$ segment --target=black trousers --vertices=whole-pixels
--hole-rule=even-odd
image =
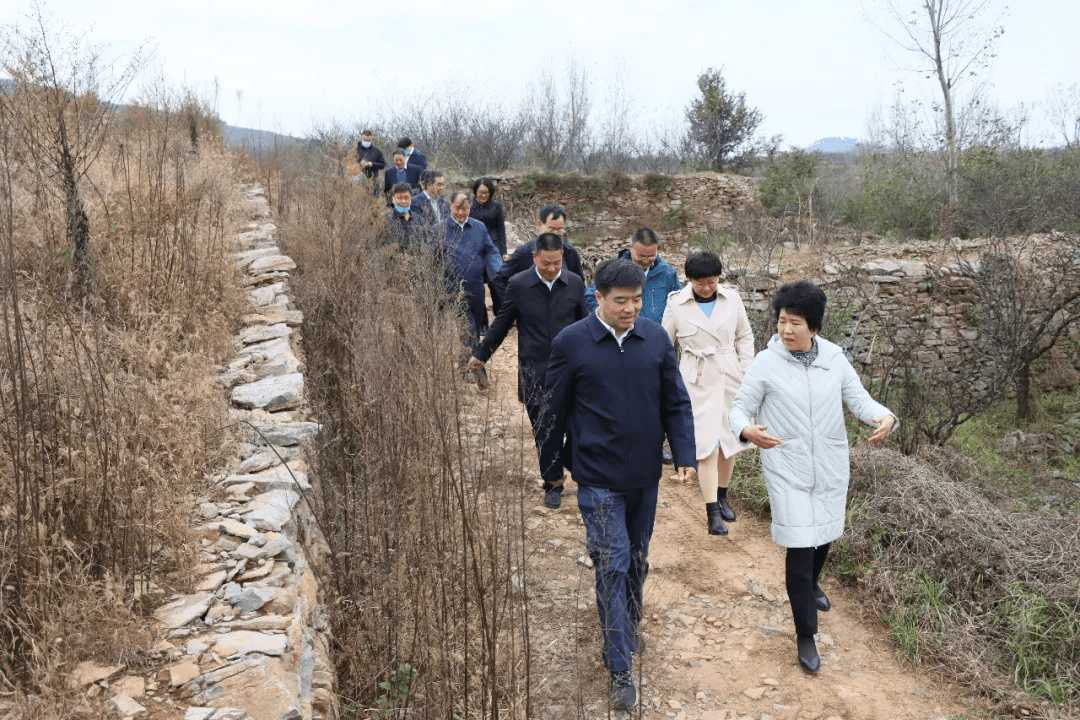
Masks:
[[[818,614],[814,593],[831,544],[827,543],[821,546],[804,548],[788,548],[785,563],[786,574],[785,581],[797,635],[804,636],[814,636],[818,631]]]
[[[542,408],[542,404],[525,402],[526,408],[531,424],[538,453],[543,439],[542,430],[539,426],[540,422]],[[562,488],[565,475],[556,481],[550,481],[544,478],[543,487],[545,493],[549,490],[556,487]]]

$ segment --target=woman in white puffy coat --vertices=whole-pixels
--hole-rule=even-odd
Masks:
[[[751,447],[736,439],[728,424],[728,411],[744,375],[754,356],[753,334],[739,292],[718,285],[722,270],[721,258],[714,252],[695,252],[687,258],[684,269],[689,284],[668,296],[662,324],[676,348],[681,375],[692,401],[698,465],[698,478],[706,508],[708,533],[715,536],[729,533],[725,523],[737,518],[726,497],[736,454]]]
[[[729,415],[730,427],[737,437],[760,448],[762,465],[771,508],[773,540],[787,549],[785,580],[796,630],[799,662],[809,671],[818,672],[820,661],[814,640],[818,610],[828,610],[831,604],[817,582],[831,543],[843,534],[850,464],[843,405],[863,422],[877,426],[868,441],[874,443],[884,440],[896,424],[896,415],[869,396],[840,347],[817,336],[824,316],[826,297],[822,290],[806,280],[781,286],[771,301],[777,318],[777,332],[764,350],[755,357],[732,404]]]

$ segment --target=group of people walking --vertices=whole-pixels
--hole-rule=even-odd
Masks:
[[[705,506],[705,530],[711,535],[726,535],[736,516],[727,496],[736,454],[758,447],[771,507],[773,541],[786,548],[785,581],[795,627],[798,662],[810,673],[821,668],[815,642],[818,612],[830,610],[830,601],[817,583],[831,545],[843,532],[849,472],[848,445],[843,408],[874,428],[869,443],[884,441],[896,423],[896,415],[870,397],[841,348],[820,336],[827,295],[808,280],[785,284],[771,298],[777,332],[756,357],[753,333],[739,291],[722,286],[723,266],[718,253],[695,251],[685,261],[686,286],[660,254],[660,237],[649,227],[634,231],[627,249],[596,267],[592,283],[587,286],[578,252],[565,239],[566,211],[561,205],[544,205],[537,214],[536,237],[507,256],[503,210],[492,205],[496,184],[482,177],[467,192],[451,192],[447,219],[427,226],[439,232],[409,235],[398,216],[411,213],[410,187],[389,186],[394,209],[387,216],[387,234],[405,250],[420,235],[442,247],[447,284],[462,297],[471,335],[468,371],[479,373],[516,324],[518,332],[518,395],[530,419],[539,458],[546,506],[559,509],[568,471],[577,485],[577,504],[585,526],[587,548],[595,568],[597,606],[604,640],[603,661],[610,674],[611,701],[618,709],[635,707],[638,695],[631,671],[633,655],[644,651],[646,643],[640,631],[643,589],[667,442],[677,477],[684,482],[698,481]],[[441,174],[420,189],[431,201],[441,196]],[[489,284],[496,317],[488,328],[484,298],[484,280]]]

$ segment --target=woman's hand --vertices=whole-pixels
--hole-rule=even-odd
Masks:
[[[886,439],[895,423],[896,418],[891,415],[883,415],[871,419],[872,422],[876,424],[876,428],[868,440],[869,443],[874,444],[881,442]]]
[[[751,425],[744,428],[740,436],[761,449],[770,449],[782,444],[780,438],[770,435],[766,432],[768,425]]]

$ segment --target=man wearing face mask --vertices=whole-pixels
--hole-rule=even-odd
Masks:
[[[357,159],[363,175],[371,181],[374,195],[378,195],[378,175],[386,166],[385,158],[381,150],[373,144],[373,132],[368,129],[363,131],[357,147]]]
[[[392,203],[391,209],[384,214],[383,218],[386,230],[383,239],[383,244],[396,244],[401,251],[409,251],[418,249],[427,243],[430,237],[431,229],[422,216],[416,212],[412,205],[411,187],[406,183],[398,183],[391,188],[390,195]]]
[[[414,147],[412,141],[409,137],[405,136],[398,141],[397,146],[405,152],[406,158],[406,167],[416,168],[419,173],[427,169],[428,163],[425,155]]]

